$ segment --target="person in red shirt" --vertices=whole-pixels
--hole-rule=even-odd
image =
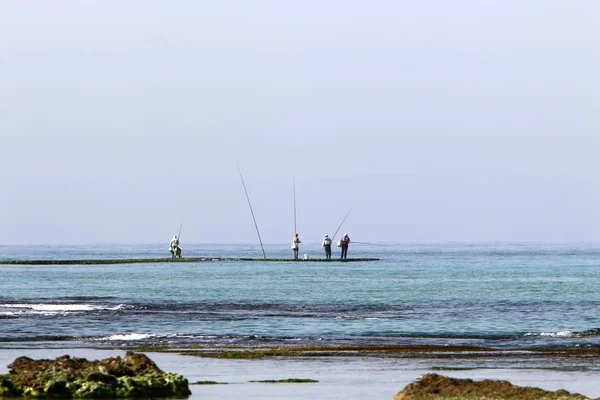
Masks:
[[[341,259],[346,259],[347,257],[348,248],[349,244],[351,241],[347,233],[346,232],[340,241],[341,243]]]

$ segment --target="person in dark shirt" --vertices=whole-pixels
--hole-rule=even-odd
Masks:
[[[351,241],[347,233],[346,232],[340,241],[341,243],[341,259],[346,259],[347,257],[348,248],[349,244]]]

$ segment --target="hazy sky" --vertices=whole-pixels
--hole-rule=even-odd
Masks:
[[[0,4],[0,174],[3,192],[0,210],[0,244],[167,243],[183,219],[182,243],[255,243],[256,234],[236,165],[240,164],[263,239],[267,243],[289,243],[293,233],[293,183],[295,174],[298,230],[304,242],[318,242],[324,233],[333,233],[349,209],[353,209],[343,228],[355,241],[430,242],[463,241],[600,241],[600,0],[510,0],[400,1],[84,1],[78,0],[42,1],[2,0]]]

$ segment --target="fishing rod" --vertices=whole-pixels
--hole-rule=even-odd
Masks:
[[[332,237],[332,240],[334,240],[341,227],[349,215],[351,213],[352,209],[350,209],[340,224]]]
[[[296,196],[295,177],[295,173],[293,176],[293,196],[294,214],[294,234],[298,232],[297,230],[297,226],[296,207]]]
[[[390,246],[386,244],[371,243],[367,242],[362,242],[352,241],[352,244],[360,244],[376,246]]]
[[[264,258],[265,259],[267,259],[263,244],[261,238],[256,220],[251,204],[247,190],[242,174],[241,170],[238,163],[236,162],[239,173],[243,186],[246,196],[247,200],[252,216],[257,233],[258,237],[261,247]]]
[[[179,230],[177,237],[180,242],[181,237],[179,236],[181,236],[181,232],[183,223],[183,221],[182,219]]]

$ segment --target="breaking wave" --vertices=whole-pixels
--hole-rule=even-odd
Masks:
[[[6,303],[4,304],[0,304],[0,309],[5,311],[0,312],[0,316],[4,316],[13,317],[25,314],[33,314],[50,315],[66,313],[100,311],[116,311],[128,307],[123,304],[114,305],[110,304],[100,305],[102,304],[89,304],[49,303],[34,303],[30,304],[22,303]]]
[[[554,332],[528,332],[523,335],[525,336],[537,336],[555,338],[585,338],[600,337],[600,328],[595,328],[589,330],[577,332],[573,331],[565,330]]]

